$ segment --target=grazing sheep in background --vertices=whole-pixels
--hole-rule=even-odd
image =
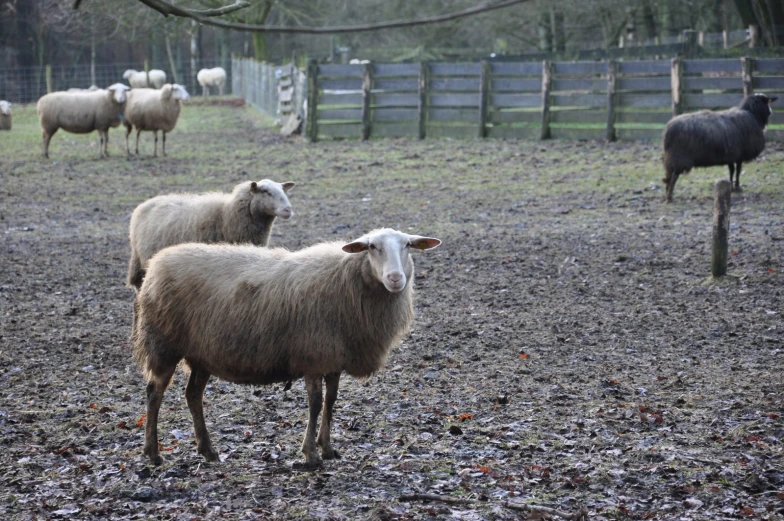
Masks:
[[[258,246],[267,246],[274,222],[277,217],[288,219],[293,215],[287,192],[295,186],[294,182],[279,183],[267,179],[257,182],[248,181],[238,184],[231,193],[181,194],[163,195],[147,200],[136,208],[131,217],[129,240],[131,247],[127,284],[137,289],[141,287],[148,261],[156,253],[166,247],[187,242],[214,243],[248,243]]]
[[[47,94],[40,98],[37,104],[37,110],[43,138],[43,156],[49,158],[48,149],[51,138],[59,128],[72,133],[83,134],[97,130],[100,138],[100,157],[108,156],[108,129],[119,126],[129,89],[126,85],[117,83],[107,88],[94,91],[72,92],[55,92]]]
[[[12,113],[11,109],[12,103],[4,100],[0,100],[0,130],[11,130],[12,126]]]
[[[220,95],[222,96],[227,77],[226,72],[222,67],[217,67],[210,69],[201,69],[197,75],[197,80],[203,89],[203,96],[207,96],[209,93],[209,88],[213,87],[217,87]]]
[[[127,69],[123,75],[123,79],[127,80],[132,88],[151,88],[160,89],[166,82],[166,74],[164,71],[157,69],[151,69],[148,74],[143,71],[138,71],[131,69]]]
[[[673,191],[679,175],[688,173],[693,167],[704,167],[728,164],[731,184],[735,173],[734,191],[741,191],[739,180],[742,163],[755,159],[765,148],[764,130],[772,113],[770,103],[778,98],[755,94],[745,98],[739,106],[724,111],[714,112],[706,110],[678,116],[669,121],[663,133],[663,160],[665,169],[666,201],[672,203]]]
[[[185,394],[193,419],[198,452],[211,462],[219,459],[206,430],[203,412],[203,392],[211,375],[236,383],[258,385],[304,378],[308,394],[309,414],[302,450],[308,467],[339,456],[329,443],[333,410],[342,371],[359,378],[368,377],[381,368],[391,347],[401,340],[413,320],[412,289],[414,267],[409,248],[424,250],[439,246],[439,239],[411,235],[389,229],[372,231],[351,243],[325,242],[299,251],[230,245],[184,244],[164,249],[151,259],[145,280],[136,298],[132,338],[134,357],[147,379],[147,417],[144,452],[155,465],[162,463],[158,446],[157,427],[160,404],[178,364],[183,359],[191,371]],[[323,401],[323,413],[317,439],[315,431]],[[326,383],[326,396],[322,399],[322,378]]]
[[[177,84],[165,84],[160,90],[143,88],[139,89],[134,89],[129,92],[124,114],[123,123],[126,129],[126,144],[128,155],[130,155],[128,139],[133,127],[136,127],[136,154],[138,155],[139,136],[142,130],[153,131],[155,144],[154,149],[154,156],[157,157],[158,130],[163,132],[163,155],[166,156],[165,146],[166,140],[166,133],[173,130],[179,117],[181,106],[181,101],[187,101],[190,97],[185,88]]]

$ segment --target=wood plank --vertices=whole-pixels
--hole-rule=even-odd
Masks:
[[[361,121],[361,109],[320,109],[318,111],[318,123],[319,125],[323,124],[325,120],[340,121],[340,120]]]
[[[616,111],[616,123],[621,124],[633,123],[648,124],[666,124],[672,117],[672,113],[670,109],[660,112],[654,112],[650,111],[646,112],[634,111]]]
[[[540,107],[542,102],[542,98],[541,94],[490,94],[490,105],[497,108],[535,107]]]
[[[491,72],[495,75],[532,75],[541,76],[542,67],[541,62],[493,62],[491,65]]]
[[[634,94],[620,93],[618,96],[619,99],[618,104],[619,107],[645,107],[666,108],[671,109],[672,98],[670,94]]]
[[[539,125],[528,127],[515,127],[511,126],[493,127],[488,128],[488,137],[499,139],[528,139],[526,140],[538,139],[541,131]]]
[[[452,109],[438,108],[431,108],[428,113],[428,121],[433,122],[462,122],[468,124],[477,121],[479,114],[479,109],[477,108]]]
[[[552,90],[554,91],[606,91],[607,85],[607,81],[602,79],[559,79],[555,78],[553,81]]]
[[[629,61],[619,62],[619,74],[656,74],[669,75],[670,71],[670,62],[663,60],[646,60],[642,61]]]
[[[319,137],[333,137],[354,138],[359,139],[361,136],[361,130],[362,128],[361,123],[350,123],[324,124],[319,121],[318,128]]]
[[[418,110],[415,108],[391,108],[377,107],[372,109],[372,120],[375,122],[392,122],[409,121],[416,122],[418,119]]]
[[[278,98],[280,103],[287,103],[291,102],[294,93],[294,89],[288,88],[290,89],[285,89],[281,91],[280,92]]]
[[[684,93],[683,102],[687,112],[696,109],[707,108],[712,109],[721,110],[736,106],[742,101],[743,97],[741,93],[731,94],[692,94]]]
[[[552,94],[551,96],[553,108],[567,106],[578,107],[582,107],[586,106],[591,107],[606,107],[606,96],[599,94]]]
[[[277,84],[279,88],[287,88],[292,86],[292,81],[290,77],[288,78],[281,78],[278,82],[278,84]]]
[[[541,126],[541,111],[504,111],[494,110],[490,115],[490,122],[494,124],[524,123],[529,124],[535,124],[539,129]]]
[[[773,58],[771,59],[754,59],[754,71],[762,73],[784,73],[784,59],[778,58]]]
[[[742,78],[740,75],[736,77],[717,77],[713,78],[695,77],[683,77],[683,90],[700,90],[729,89],[742,90],[743,86]]]
[[[404,94],[392,93],[373,93],[371,103],[375,107],[417,107],[419,103],[419,96],[415,93]]]
[[[319,78],[319,88],[322,90],[360,90],[362,86],[362,79],[360,78],[352,79],[354,78]]]
[[[779,90],[784,89],[784,77],[776,76],[753,76],[753,83],[755,90]]]
[[[606,123],[607,113],[606,111],[591,110],[575,110],[573,111],[565,110],[563,111],[555,111],[551,112],[551,122],[556,123]]]
[[[465,139],[469,139],[476,138],[476,125],[465,126],[443,125],[436,125],[428,124],[426,132],[428,137],[442,138],[446,137],[450,138]]]
[[[318,73],[320,77],[350,77],[362,79],[362,65],[356,65],[327,64],[327,65],[318,65]]]
[[[766,141],[784,141],[784,129],[768,129],[766,132]]]
[[[391,77],[412,76],[417,77],[419,74],[419,63],[388,63],[384,64],[380,63],[378,64],[373,64],[373,74],[374,78]]]
[[[478,107],[479,103],[479,93],[469,94],[462,94],[454,93],[446,94],[430,93],[429,103],[431,107],[469,107],[473,106]]]
[[[662,139],[662,129],[638,129],[616,128],[616,135],[619,140],[645,140],[657,142]]]
[[[418,131],[418,126],[416,120],[409,123],[388,123],[374,123],[372,127],[372,137],[403,137],[416,138]]]
[[[479,76],[481,72],[481,65],[478,63],[434,63],[430,64],[430,72],[431,76]]]
[[[551,137],[554,139],[583,139],[604,140],[606,130],[604,127],[595,129],[591,128],[558,127],[555,126],[551,126]]]
[[[739,57],[732,59],[691,59],[683,60],[683,70],[684,74],[690,74],[708,72],[729,72],[741,74],[741,65]]]
[[[541,77],[535,78],[500,78],[496,77],[491,80],[491,92],[541,92]]]
[[[432,78],[430,84],[430,92],[443,91],[449,92],[462,91],[470,91],[477,92],[479,91],[480,81],[479,77],[474,78]]]
[[[362,97],[361,93],[350,93],[346,94],[321,94],[318,101],[319,105],[336,105],[357,106],[361,106],[362,102]]]
[[[590,74],[605,74],[607,69],[606,62],[553,62],[554,74],[558,75],[565,74],[581,74],[585,75]]]
[[[381,78],[374,78],[373,91],[411,91],[416,92],[418,89],[418,78],[397,79]]]
[[[618,91],[639,91],[662,92],[669,92],[671,89],[671,80],[669,70],[666,77],[647,77],[619,78],[617,81],[617,85]]]

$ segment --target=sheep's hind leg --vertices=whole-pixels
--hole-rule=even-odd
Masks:
[[[340,376],[339,372],[336,374],[329,374],[325,376],[326,390],[321,421],[318,438],[318,444],[322,450],[321,454],[323,459],[331,459],[340,458],[340,454],[331,447],[330,437],[333,415],[333,408],[337,398]]]
[[[145,432],[145,437],[144,454],[148,456],[154,465],[160,465],[164,461],[159,452],[157,428],[159,412],[164,393],[170,382],[177,365],[168,370],[163,374],[153,376],[147,387],[147,412]]]
[[[674,172],[668,176],[665,180],[666,184],[666,202],[670,204],[673,200],[674,187],[681,172]]]
[[[732,191],[738,192],[742,192],[742,189],[739,180],[741,172],[741,168],[742,164],[743,163],[739,162],[736,164],[735,171],[735,182]]]
[[[203,394],[211,374],[199,369],[191,368],[191,373],[186,388],[186,398],[192,417],[193,421],[198,453],[204,456],[207,461],[218,461],[219,457],[217,452],[213,448],[205,423],[203,411]]]
[[[302,446],[302,452],[305,456],[305,462],[304,466],[307,468],[314,468],[321,465],[322,461],[316,449],[316,428],[318,420],[322,407],[322,375],[312,375],[310,376],[305,376],[305,381],[308,398],[309,417],[304,440]]]
[[[139,139],[141,131],[141,129],[137,127],[136,138],[135,154],[138,155],[139,155],[139,147],[138,149],[139,143]]]
[[[157,157],[157,153],[158,135],[158,131],[156,130],[153,131],[154,135],[154,157]]]
[[[164,131],[162,131],[162,149],[163,155],[165,158],[166,154],[165,146],[166,142],[166,132]]]

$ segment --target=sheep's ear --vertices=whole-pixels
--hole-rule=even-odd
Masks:
[[[294,182],[285,182],[281,184],[284,191],[285,192],[287,192],[297,184]]]
[[[771,103],[777,100],[779,98],[777,97],[769,97],[768,99],[768,103]]]
[[[435,238],[418,236],[414,235],[409,235],[409,242],[411,247],[416,249],[423,250],[433,249],[441,244],[441,240]]]
[[[368,249],[368,244],[367,239],[361,239],[354,241],[343,246],[342,249],[344,252],[351,253],[359,253]]]
[[[249,191],[252,193],[254,193],[258,191],[258,186],[256,182],[251,182]]]

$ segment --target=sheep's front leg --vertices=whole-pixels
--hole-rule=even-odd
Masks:
[[[329,374],[325,376],[326,390],[324,401],[322,418],[319,431],[318,440],[318,444],[322,450],[322,458],[329,459],[340,458],[340,454],[331,447],[330,437],[333,415],[333,408],[337,397],[340,377],[340,373],[335,374]]]
[[[737,192],[741,192],[742,191],[741,186],[739,180],[741,172],[741,170],[742,162],[738,162],[736,165],[735,172],[735,183],[733,189],[733,191]]]
[[[148,456],[154,465],[160,465],[164,461],[159,452],[157,429],[159,411],[162,401],[164,393],[176,368],[176,366],[166,374],[154,376],[147,386],[147,413],[145,431],[145,437],[144,454]]]
[[[154,157],[157,157],[157,152],[158,136],[158,132],[157,130],[153,130],[154,136]]]
[[[309,416],[305,436],[302,447],[302,452],[305,456],[305,466],[312,468],[321,465],[322,462],[316,448],[316,427],[322,406],[322,375],[313,375],[304,377],[307,391],[308,399]]]
[[[166,132],[164,131],[162,131],[162,149],[163,155],[165,158],[166,154],[165,146],[166,142]]]
[[[210,438],[205,423],[203,411],[203,394],[211,374],[193,367],[186,388],[186,398],[193,420],[198,453],[204,456],[207,461],[218,461],[219,457],[217,453],[212,446]]]
[[[141,129],[137,127],[136,137],[136,141],[135,152],[137,156],[139,153],[139,149],[138,147],[139,143],[139,139],[141,131]]]

